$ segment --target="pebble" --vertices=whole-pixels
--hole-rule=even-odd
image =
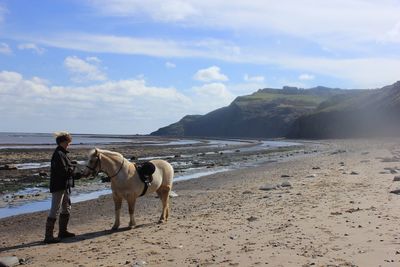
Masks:
[[[353,171],[349,174],[354,175],[359,175],[359,173],[355,171]]]
[[[258,220],[258,218],[253,216],[249,216],[251,217],[247,218],[248,221],[251,222]]]
[[[315,178],[316,176],[316,174],[313,174],[306,176],[306,178]]]
[[[19,259],[16,257],[9,256],[7,257],[0,257],[0,266],[4,266],[9,267],[16,266],[20,264]]]
[[[141,267],[147,265],[147,262],[143,260],[136,260],[132,265],[132,267]]]
[[[176,192],[172,191],[169,192],[169,197],[174,198],[174,197],[178,197],[179,196]]]
[[[259,188],[259,190],[268,191],[276,189],[277,187],[276,185],[268,184],[264,185]]]
[[[292,187],[291,183],[287,181],[283,182],[282,181],[281,187]]]

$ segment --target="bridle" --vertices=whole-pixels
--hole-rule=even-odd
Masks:
[[[101,171],[101,164],[100,155],[98,155],[95,163],[93,167],[91,167],[88,165],[86,165],[86,169],[87,168],[92,171],[92,176],[97,176],[97,174]],[[111,178],[117,176],[122,169],[124,165],[125,159],[122,155],[122,160],[121,165],[117,172],[113,175],[109,176]]]
[[[92,167],[88,165],[86,165],[86,169],[87,168],[93,172],[91,173],[93,177],[97,176],[97,175],[101,170],[101,164],[100,157],[99,155],[95,157],[97,158],[95,163],[93,167]],[[97,167],[99,167],[98,169],[97,171]]]

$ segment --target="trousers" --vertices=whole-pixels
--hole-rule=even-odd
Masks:
[[[48,217],[56,219],[61,207],[61,214],[70,214],[71,208],[70,194],[69,194],[68,190],[63,190],[61,191],[53,192],[52,195],[51,207],[49,212]]]

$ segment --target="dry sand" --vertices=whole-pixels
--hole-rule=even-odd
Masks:
[[[41,212],[13,217],[0,220],[0,256],[16,256],[24,259],[27,266],[400,266],[400,196],[388,192],[400,187],[400,182],[392,182],[395,175],[385,168],[400,167],[399,157],[400,147],[396,141],[363,140],[359,141],[332,141],[327,144],[324,152],[292,157],[283,161],[252,168],[219,174],[174,184],[174,190],[179,196],[171,200],[171,214],[168,223],[160,225],[156,223],[161,211],[160,201],[153,196],[142,197],[137,203],[136,216],[137,228],[127,229],[128,220],[127,207],[124,203],[121,221],[121,230],[117,232],[108,231],[112,225],[114,217],[112,198],[108,196],[95,200],[74,204],[70,228],[78,236],[58,244],[42,245],[46,212]],[[260,186],[280,184],[287,181],[293,186],[266,191],[260,190]]]

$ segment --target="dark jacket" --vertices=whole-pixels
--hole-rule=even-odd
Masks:
[[[55,150],[52,157],[51,162],[50,188],[51,193],[64,190],[70,190],[71,187],[74,187],[74,181],[73,176],[74,170],[74,166],[66,153],[70,153],[62,147],[58,146]]]

